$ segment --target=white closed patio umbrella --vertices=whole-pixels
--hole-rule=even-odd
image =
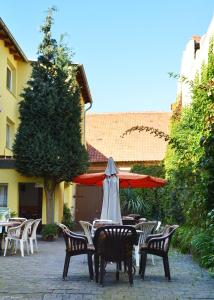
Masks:
[[[103,182],[103,201],[101,215],[101,219],[108,219],[120,224],[122,224],[119,193],[119,179],[117,176],[118,171],[115,165],[113,158],[110,157],[108,160],[107,167],[105,171],[105,178]]]

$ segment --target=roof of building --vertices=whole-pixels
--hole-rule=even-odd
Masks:
[[[8,47],[9,51],[14,57],[14,59],[19,60],[21,60],[27,62],[36,62],[28,60],[21,48],[6,25],[0,17],[0,40],[3,40],[6,47]],[[92,103],[92,99],[87,79],[84,68],[82,64],[77,64],[78,66],[77,79],[78,83],[80,86],[81,90],[84,100],[85,103]]]
[[[0,39],[4,41],[5,46],[9,48],[9,52],[13,55],[14,55],[14,59],[18,60],[22,60],[26,62],[28,62],[28,60],[24,53],[20,47],[10,31],[6,25],[0,17]]]
[[[92,99],[88,83],[84,68],[82,64],[78,64],[77,79],[79,85],[81,89],[81,90],[84,100],[85,103],[92,103]]]
[[[140,132],[136,131],[126,135],[122,138],[124,132],[134,126],[142,126],[140,125],[156,128],[168,134],[168,129],[171,113],[169,112],[143,112],[141,113],[118,113],[90,114],[86,115],[86,141],[102,154],[106,157],[113,157],[114,160],[120,162],[145,161],[160,161],[164,159],[167,143],[165,140],[145,131]]]
[[[96,162],[107,162],[108,160],[109,159],[105,156],[91,145],[88,143],[86,144],[89,157],[89,160],[91,163]]]

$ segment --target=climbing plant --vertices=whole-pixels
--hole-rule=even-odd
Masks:
[[[214,268],[214,260],[211,251],[212,247],[205,246],[213,244],[214,231],[212,221],[214,209],[214,55],[213,38],[210,42],[208,57],[208,63],[202,65],[201,70],[196,76],[194,81],[189,85],[192,93],[192,100],[191,104],[181,110],[179,117],[172,119],[170,135],[170,140],[165,161],[166,176],[169,183],[165,206],[166,215],[170,216],[171,221],[180,222],[186,230],[181,230],[176,245],[180,245],[188,239],[189,248],[202,265]],[[206,247],[206,254],[201,248]]]

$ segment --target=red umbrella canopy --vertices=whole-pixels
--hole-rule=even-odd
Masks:
[[[143,175],[134,173],[124,172],[120,172],[115,175],[119,177],[119,184],[120,188],[152,188],[164,186],[167,182],[167,181],[161,178],[149,176],[150,175]],[[90,173],[81,175],[74,178],[72,182],[80,184],[89,185],[102,186],[104,180],[106,176],[104,172],[100,172],[102,173]]]

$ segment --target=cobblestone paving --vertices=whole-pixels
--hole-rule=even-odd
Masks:
[[[134,287],[129,287],[127,274],[121,273],[119,283],[115,279],[115,265],[111,264],[107,266],[107,272],[105,278],[105,286],[101,287],[94,282],[89,281],[86,256],[79,256],[71,258],[70,266],[67,281],[62,281],[62,272],[64,261],[64,243],[62,239],[54,242],[47,242],[39,241],[39,252],[29,256],[20,257],[19,253],[5,257],[0,256],[0,299],[9,300],[13,299],[20,300],[26,299],[45,300],[102,300],[143,299],[148,300],[155,299],[159,300],[196,299],[214,299],[214,280],[208,273],[193,262],[190,256],[178,254],[174,252],[170,254],[170,265],[172,281],[168,282],[165,278],[161,259],[155,258],[155,267],[148,261],[144,282],[136,273],[134,280]]]

